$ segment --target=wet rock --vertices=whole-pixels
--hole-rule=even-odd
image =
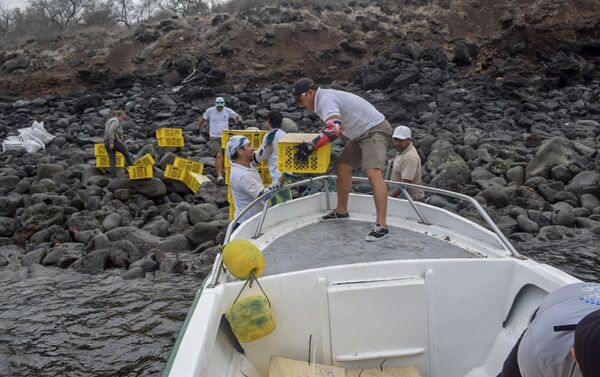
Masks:
[[[560,240],[566,237],[573,237],[573,235],[569,228],[565,226],[555,225],[543,227],[540,230],[538,237],[542,240],[548,241],[555,240]]]
[[[133,262],[129,267],[131,269],[136,268],[140,268],[145,272],[152,272],[156,270],[157,268],[157,263],[154,261],[150,259],[146,258]]]
[[[525,215],[519,215],[517,218],[517,226],[520,231],[528,233],[536,233],[538,232],[540,228],[538,224],[530,219]]]
[[[139,267],[135,267],[130,269],[121,275],[122,279],[126,280],[130,280],[134,279],[143,278],[145,277],[145,272],[143,268]]]
[[[40,264],[47,253],[47,249],[43,248],[39,248],[39,249],[34,250],[27,253],[23,256],[21,263],[24,266],[28,266],[34,264]]]
[[[161,242],[160,238],[157,237],[141,229],[136,228],[132,227],[119,227],[107,232],[106,235],[111,241],[123,240],[127,240],[132,242],[142,253],[146,253],[150,250],[159,246]]]
[[[109,261],[110,250],[106,249],[101,249],[99,250],[94,250],[85,255],[70,265],[70,268],[83,273],[91,273],[100,272],[104,270],[107,266]]]

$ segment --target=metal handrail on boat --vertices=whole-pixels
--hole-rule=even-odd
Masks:
[[[477,201],[466,195],[446,190],[410,183],[385,180],[385,183],[392,187],[398,187],[402,192],[404,197],[408,202],[419,218],[421,223],[427,225],[431,225],[414,202],[406,188],[412,188],[436,194],[452,197],[472,204],[482,218],[501,241],[501,246],[515,257],[519,259],[527,259],[516,251],[516,250]],[[336,174],[311,178],[285,185],[273,191],[265,193],[254,200],[235,217],[228,226],[224,240],[224,245],[229,242],[233,228],[239,218],[248,212],[253,206],[264,200],[261,216],[255,232],[254,239],[259,236],[267,214],[270,200],[269,199],[281,190],[304,186],[313,182],[325,181],[325,189],[327,210],[331,210],[330,194],[329,187],[329,181],[337,178]],[[218,266],[217,271],[213,270],[212,279],[208,286],[210,288],[215,287],[218,283],[221,271],[223,268],[222,253],[218,253],[214,264]],[[368,178],[364,177],[352,177],[352,181],[368,182]]]

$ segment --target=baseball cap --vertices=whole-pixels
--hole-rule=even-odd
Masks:
[[[575,355],[579,366],[584,377],[597,377],[600,370],[600,310],[596,310],[583,318],[577,325],[575,329],[574,342]]]
[[[395,139],[399,139],[403,140],[406,139],[411,138],[411,131],[408,127],[404,126],[400,126],[396,127],[393,134],[393,138]]]
[[[305,77],[300,79],[295,82],[294,87],[294,95],[297,100],[302,94],[306,93],[310,89],[314,89],[317,87],[315,83],[312,79],[308,78]]]
[[[224,106],[225,104],[224,98],[222,97],[217,97],[215,101],[215,105],[218,106]]]
[[[226,146],[226,152],[229,159],[233,159],[233,157],[232,157],[239,149],[245,145],[250,143],[250,142],[246,137],[238,135],[235,135],[231,137]]]

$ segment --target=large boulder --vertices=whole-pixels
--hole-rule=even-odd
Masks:
[[[563,137],[553,137],[541,145],[536,152],[535,156],[528,164],[526,168],[526,178],[537,176],[549,177],[549,174],[552,168],[559,165],[567,166],[574,165],[581,167],[585,166],[585,159],[578,154],[573,147],[573,143],[569,140]]]
[[[109,262],[110,250],[108,249],[102,249],[98,250],[94,250],[80,258],[69,267],[79,272],[89,273],[100,272],[104,270],[107,266]]]
[[[23,243],[29,239],[33,234],[42,229],[48,228],[52,225],[62,225],[65,221],[64,211],[63,208],[56,206],[49,206],[40,203],[27,207],[21,216],[19,216],[19,220],[22,225],[15,231],[14,235],[16,243]]]
[[[430,172],[433,177],[430,185],[443,188],[455,188],[463,185],[469,182],[470,178],[470,170],[468,165],[461,156],[456,153],[453,148],[451,143],[447,140],[442,139],[437,141],[433,144],[425,165],[425,169]]]
[[[600,172],[595,170],[593,171],[584,171],[576,175],[568,184],[565,189],[570,192],[578,196],[585,193],[590,193],[600,198]]]

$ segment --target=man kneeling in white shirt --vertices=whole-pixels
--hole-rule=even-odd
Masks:
[[[226,152],[231,161],[230,181],[231,189],[234,201],[235,211],[235,218],[253,201],[258,197],[269,191],[273,191],[281,186],[278,180],[274,181],[271,186],[265,188],[255,165],[254,150],[249,140],[243,136],[236,135],[230,138],[226,147]],[[255,205],[242,216],[234,227],[234,229],[241,223],[263,210],[261,205]]]

